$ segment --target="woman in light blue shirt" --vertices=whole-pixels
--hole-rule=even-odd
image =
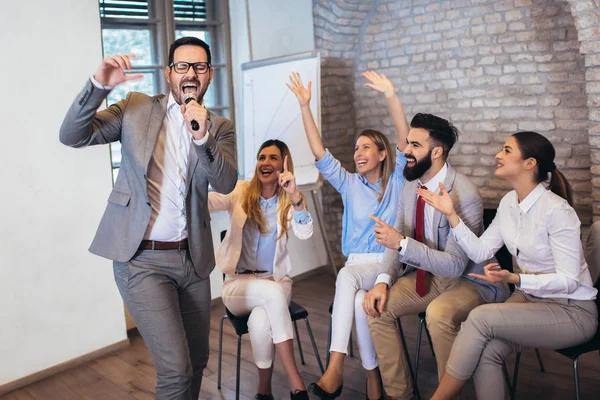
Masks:
[[[311,81],[305,89],[298,73],[293,73],[287,86],[293,91],[299,101],[305,130],[312,151],[316,159],[316,165],[320,172],[341,195],[344,206],[342,230],[342,251],[348,260],[337,276],[332,321],[331,359],[327,370],[318,383],[309,385],[309,390],[321,399],[333,399],[341,394],[343,379],[343,364],[354,319],[356,327],[356,334],[363,367],[367,372],[368,383],[367,394],[370,399],[377,399],[381,397],[380,379],[376,354],[371,340],[366,316],[362,307],[362,300],[366,292],[374,286],[377,277],[378,265],[382,259],[385,247],[377,242],[373,229],[374,223],[368,216],[374,215],[391,224],[395,222],[401,189],[405,181],[403,174],[406,158],[398,148],[394,151],[385,135],[375,130],[366,130],[359,134],[353,154],[357,173],[351,173],[342,167],[340,162],[324,147],[309,106],[311,95]],[[391,82],[384,75],[365,71],[364,76],[370,81],[367,86],[385,95],[398,136],[398,145],[402,147],[406,143],[409,127],[400,101]]]

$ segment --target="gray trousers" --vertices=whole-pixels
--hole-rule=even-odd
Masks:
[[[477,398],[489,400],[504,400],[506,388],[503,373],[503,363],[508,355],[521,351],[522,347],[549,349],[558,349],[578,345],[590,339],[595,335],[598,324],[596,305],[593,300],[582,301],[565,299],[548,298],[544,299],[535,297],[516,290],[505,303],[482,305],[473,310],[463,324],[452,348],[446,368],[447,373],[458,379],[465,380],[473,376]]]
[[[209,278],[199,279],[187,250],[145,250],[137,253],[133,259],[125,263],[115,261],[113,265],[115,280],[121,295],[149,350],[157,373],[156,393],[155,398],[159,400],[198,400],[203,372],[209,357],[210,309],[211,297]]]

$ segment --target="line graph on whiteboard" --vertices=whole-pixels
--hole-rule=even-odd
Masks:
[[[320,126],[319,56],[313,56],[308,58],[279,62],[243,70],[243,129],[244,178],[248,180],[252,177],[256,163],[256,153],[263,142],[270,139],[277,139],[286,143],[290,149],[293,159],[296,178],[299,185],[315,183],[318,178],[318,172],[314,164],[314,157],[311,151],[305,134],[299,106],[297,99],[285,84],[289,81],[289,76],[292,71],[299,72],[305,84],[312,80],[312,89],[311,110],[318,126]]]

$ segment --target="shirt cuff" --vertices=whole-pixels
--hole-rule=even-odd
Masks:
[[[459,216],[459,223],[453,228],[451,228],[452,233],[454,234],[455,238],[459,238],[463,237],[467,234],[468,234],[469,229]]]
[[[400,252],[399,250],[400,255],[404,256],[405,252],[409,242],[408,238],[403,238],[400,242],[401,250],[400,248]]]
[[[90,79],[92,83],[96,88],[109,91],[113,89],[113,87],[111,86],[105,86],[101,84],[95,79],[93,75],[90,78]]]
[[[538,289],[536,284],[535,275],[527,274],[519,274],[520,280],[520,284],[516,285],[519,289],[530,290],[534,290]]]
[[[298,211],[294,209],[293,208],[294,220],[295,222],[302,225],[306,225],[312,221],[310,214],[306,211],[306,208],[301,209],[303,210]]]
[[[207,130],[206,134],[205,135],[202,139],[198,140],[192,139],[193,143],[198,146],[204,145],[207,141],[208,139],[208,135],[211,133]]]
[[[380,283],[385,283],[388,287],[388,289],[391,285],[391,277],[389,274],[385,273],[380,273],[377,277],[375,284],[376,285]]]

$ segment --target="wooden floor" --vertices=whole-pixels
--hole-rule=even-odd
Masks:
[[[141,336],[131,336],[131,346],[112,355],[99,359],[0,397],[5,400],[138,399],[153,399],[155,373],[151,359]],[[533,351],[525,351],[522,356],[517,395],[518,399],[552,399],[561,400],[574,398],[571,361],[552,351],[541,351],[547,372],[539,372]],[[204,377],[200,399],[235,399],[235,369],[236,337],[229,323],[225,322],[222,390],[217,390],[217,361],[219,321],[225,309],[221,305],[214,307],[211,322],[211,355]],[[294,284],[294,300],[307,308],[310,314],[309,318],[317,343],[320,354],[324,363],[329,319],[328,308],[333,298],[334,279],[329,275],[321,274]],[[600,393],[600,358],[598,353],[589,353],[580,359],[581,399],[597,399]],[[347,358],[345,373],[345,385],[341,399],[364,399],[365,375],[357,353],[354,358]],[[252,362],[251,348],[246,334],[242,346],[241,381],[241,399],[254,399],[257,377],[256,369]],[[419,385],[424,398],[429,398],[435,389],[437,382],[437,371],[428,344],[424,339],[419,372]],[[299,328],[306,361],[306,365],[300,365],[300,371],[307,385],[319,378],[319,371],[304,323]],[[276,363],[273,381],[274,399],[289,399],[286,381],[280,365]],[[412,357],[416,344],[416,317],[403,318],[403,325]],[[476,399],[470,383],[463,392],[462,399]],[[512,372],[512,359],[508,366]]]

